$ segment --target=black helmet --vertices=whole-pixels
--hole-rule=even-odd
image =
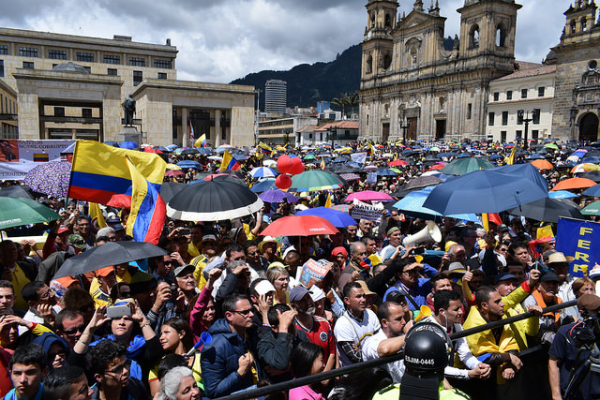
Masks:
[[[409,332],[406,337],[404,352],[404,363],[407,369],[418,372],[432,372],[442,370],[448,365],[448,358],[451,347],[451,342],[446,332],[439,325],[431,323],[421,323],[414,326]]]

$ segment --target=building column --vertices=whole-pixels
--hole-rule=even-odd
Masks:
[[[72,133],[72,140],[76,140],[77,138],[77,129],[75,128],[73,128],[71,129]]]
[[[221,143],[221,126],[220,122],[221,116],[221,110],[215,110],[215,131],[216,135],[215,140],[215,147],[219,147]]]
[[[190,147],[189,132],[188,112],[188,108],[184,107],[181,108],[182,112],[182,146],[183,148]]]

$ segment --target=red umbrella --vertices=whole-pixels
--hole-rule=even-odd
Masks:
[[[439,163],[441,164],[436,164],[429,168],[429,171],[435,170],[439,170],[444,168],[447,165],[444,163]]]
[[[408,162],[404,160],[398,159],[399,160],[392,161],[389,163],[387,164],[392,167],[397,166],[405,166],[410,164]]]
[[[282,236],[306,236],[319,235],[334,234],[338,233],[338,229],[325,219],[317,216],[310,216],[291,216],[280,218],[278,219],[261,232],[261,235],[266,236],[271,236],[275,237]]]
[[[165,172],[165,176],[167,177],[174,176],[178,176],[185,175],[183,171],[177,170],[168,170]]]
[[[391,201],[395,200],[392,197],[385,193],[375,191],[371,191],[367,190],[368,191],[364,191],[356,192],[351,194],[346,197],[345,202],[350,202],[356,199],[362,201]]]

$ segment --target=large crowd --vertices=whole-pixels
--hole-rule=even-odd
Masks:
[[[402,187],[434,166],[425,160],[439,155],[417,146],[397,173],[370,182],[362,168],[339,188],[297,194],[298,202],[266,203],[258,213],[235,219],[209,222],[166,219],[158,246],[166,251],[165,255],[107,267],[76,276],[53,277],[67,259],[106,243],[133,240],[125,233],[130,210],[102,207],[107,227],[96,229],[84,203],[38,195],[38,200],[62,215],[58,221],[6,229],[0,247],[0,395],[8,399],[213,399],[399,353],[405,344],[405,335],[418,323],[438,324],[449,335],[531,311],[533,316],[456,339],[448,351],[439,388],[457,398],[492,399],[561,399],[573,372],[592,354],[579,338],[600,308],[600,298],[595,295],[600,266],[593,266],[582,279],[569,274],[569,255],[555,250],[556,225],[500,212],[498,220],[485,223],[437,216],[433,226],[386,203],[377,219],[358,219],[331,235],[270,237],[261,233],[274,221],[308,208],[343,204],[348,194],[369,190],[385,192],[397,200],[407,192]],[[269,394],[264,398],[289,400],[398,398],[397,387],[406,371],[405,360],[396,360],[381,366]],[[218,172],[218,159],[199,154],[179,155],[163,154],[170,164],[189,158],[199,162],[195,169],[185,169],[164,179],[186,183],[202,173]],[[546,157],[556,168],[542,171],[550,187],[570,176],[569,151],[551,150]],[[248,151],[240,171],[228,173],[252,187],[259,182],[247,172],[263,164],[265,156]],[[600,398],[600,376],[591,371],[573,391],[576,399]],[[378,148],[369,163],[382,168],[401,155],[402,148]],[[303,285],[302,272],[316,263],[328,272],[310,286]],[[459,144],[450,160],[464,154],[487,153],[480,149],[463,150]],[[511,149],[498,148],[486,154],[498,154],[499,163],[510,156]],[[546,312],[542,309],[576,299],[578,304]],[[341,156],[337,148],[322,149],[332,160]],[[574,191],[581,205],[597,200]],[[19,238],[45,235],[43,245]],[[539,241],[538,228],[551,227],[550,235]],[[303,157],[309,150],[287,148],[285,152]],[[319,169],[327,163],[318,158],[308,168]],[[516,162],[527,162],[525,152],[516,156]],[[22,184],[6,181],[3,186]],[[434,230],[438,235],[422,234]]]

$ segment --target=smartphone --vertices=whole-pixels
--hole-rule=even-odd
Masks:
[[[111,319],[119,319],[125,316],[131,316],[131,308],[129,304],[123,304],[125,305],[120,305],[108,307],[107,310],[107,317]]]

